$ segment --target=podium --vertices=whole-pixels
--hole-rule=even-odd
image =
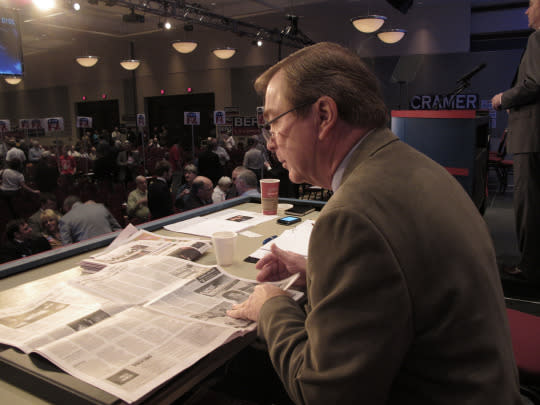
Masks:
[[[486,202],[486,189],[489,140],[489,117],[474,110],[392,110],[391,115],[391,127],[393,132],[403,141],[426,155],[447,169],[465,189],[479,210],[483,213]]]

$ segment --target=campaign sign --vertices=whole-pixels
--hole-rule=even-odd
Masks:
[[[200,112],[184,112],[184,125],[200,125]]]
[[[42,129],[43,127],[42,120],[40,119],[31,119],[31,128],[34,129]]]
[[[93,121],[92,117],[88,117],[78,116],[76,118],[76,127],[79,128],[92,128]]]
[[[61,117],[52,117],[50,118],[46,118],[46,128],[45,128],[47,132],[54,131],[60,131],[64,129],[64,125],[63,118]]]
[[[2,133],[10,131],[10,120],[4,119],[2,120],[0,120],[0,133]]]
[[[31,125],[31,120],[29,119],[19,119],[19,128],[22,129],[30,129]]]
[[[225,125],[226,123],[226,118],[225,111],[214,111],[214,125]]]
[[[137,127],[141,128],[146,126],[145,114],[137,114],[136,117]]]

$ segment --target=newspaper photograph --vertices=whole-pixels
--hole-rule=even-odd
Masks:
[[[85,271],[90,272],[100,271],[108,265],[124,262],[148,255],[153,255],[170,256],[192,261],[197,261],[211,246],[210,241],[195,239],[169,237],[158,235],[142,230],[140,230],[124,241],[112,250],[108,249],[100,254],[94,255],[87,259],[81,261],[80,265]]]

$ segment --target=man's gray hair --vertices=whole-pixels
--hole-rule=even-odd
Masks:
[[[238,175],[236,181],[240,180],[249,188],[258,188],[258,182],[257,177],[253,171],[249,170],[245,170],[241,172]]]

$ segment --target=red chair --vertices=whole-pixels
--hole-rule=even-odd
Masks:
[[[540,404],[540,317],[522,312],[513,309],[507,308],[507,313],[510,329],[515,360],[519,371],[521,392],[535,404]]]

